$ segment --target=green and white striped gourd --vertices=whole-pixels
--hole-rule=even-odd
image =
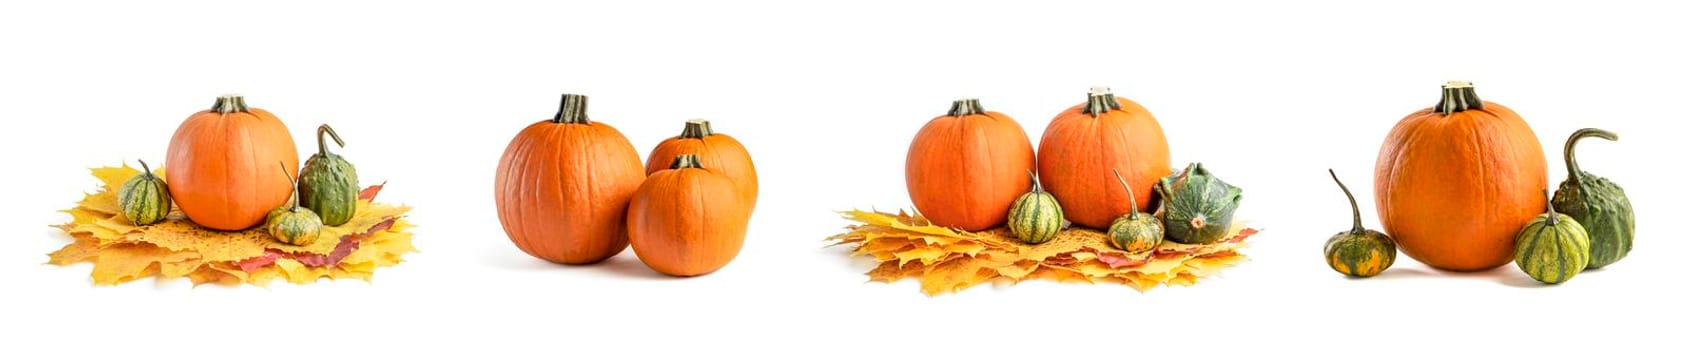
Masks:
[[[143,172],[128,179],[121,187],[118,193],[118,201],[122,216],[128,219],[134,224],[140,226],[150,225],[165,219],[171,211],[172,201],[166,182],[154,174],[143,160],[138,160],[142,167]]]
[[[1543,283],[1552,284],[1562,283],[1572,278],[1588,266],[1590,251],[1590,244],[1587,232],[1582,225],[1570,216],[1556,212],[1549,203],[1547,212],[1529,222],[1519,233],[1516,240],[1515,261],[1518,267],[1532,278]]]
[[[340,147],[344,147],[344,142],[328,124],[319,126],[317,133],[319,152],[308,159],[300,173],[298,193],[298,200],[302,206],[315,212],[320,216],[322,223],[331,226],[338,226],[347,222],[355,216],[359,191],[356,171],[354,166],[342,156],[327,151],[325,135],[331,137]]]
[[[1039,244],[1052,240],[1064,229],[1065,224],[1063,212],[1060,205],[1053,195],[1042,190],[1036,174],[1032,173],[1032,190],[1016,199],[1011,205],[1008,220],[1008,229],[1020,240],[1029,244]]]

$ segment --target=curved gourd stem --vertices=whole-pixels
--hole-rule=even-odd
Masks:
[[[1545,195],[1546,201],[1547,213],[1548,217],[1546,223],[1547,226],[1556,226],[1559,222],[1555,208],[1553,208],[1551,201],[1551,194],[1549,189],[1543,189],[1543,194]]]
[[[295,212],[299,209],[298,188],[299,188],[297,179],[292,176],[292,174],[288,173],[284,162],[278,162],[278,166],[280,167],[284,174],[290,181],[292,190],[291,199],[293,203],[291,212]]]
[[[141,159],[137,159],[137,162],[142,166],[143,174],[146,178],[151,179],[155,178],[155,176],[148,165]]]
[[[1563,150],[1566,163],[1569,174],[1568,179],[1572,183],[1580,183],[1580,170],[1579,165],[1576,159],[1574,149],[1581,139],[1588,137],[1595,137],[1611,141],[1617,141],[1618,137],[1615,133],[1597,128],[1586,128],[1575,131],[1567,140]]]
[[[1443,115],[1449,115],[1458,112],[1474,109],[1483,109],[1483,103],[1477,96],[1471,83],[1464,81],[1450,81],[1442,86],[1442,99],[1433,110]]]
[[[1139,218],[1139,209],[1135,201],[1135,197],[1134,192],[1131,187],[1122,177],[1121,173],[1115,167],[1112,171],[1116,178],[1125,188],[1129,197],[1131,212],[1129,216],[1129,220],[1135,220]]]
[[[699,156],[695,154],[683,154],[675,157],[674,161],[671,164],[669,169],[695,168],[702,169],[703,167],[700,162]]]
[[[319,150],[319,154],[329,154],[326,148],[324,134],[331,137],[339,147],[343,148],[345,145],[343,141],[336,131],[326,124],[321,124],[317,131],[317,135]]]
[[[1354,223],[1353,226],[1352,232],[1357,233],[1361,233],[1365,231],[1361,222],[1361,214],[1357,206],[1357,203],[1350,191],[1334,173],[1333,169],[1328,169],[1331,176],[1346,196],[1350,203]]]
[[[1040,184],[1040,179],[1038,175],[1031,169],[1027,169],[1027,173],[1031,176],[1031,181],[1033,182],[1033,186],[1032,191],[1038,193],[1044,192]]]
[[[704,119],[692,119],[687,121],[679,137],[681,138],[696,139],[702,139],[714,134],[711,127],[710,122]]]
[[[587,97],[583,95],[571,94],[563,94],[561,104],[557,113],[552,120],[555,123],[563,123],[584,124],[591,123],[586,113],[587,101]]]
[[[236,94],[226,94],[218,97],[211,108],[212,111],[222,114],[240,113],[244,113],[249,111],[243,96]]]
[[[979,99],[973,98],[968,98],[954,101],[950,109],[947,113],[948,116],[960,116],[982,114],[986,112],[981,105]]]
[[[1106,87],[1092,87],[1089,92],[1088,102],[1085,107],[1084,113],[1091,115],[1093,117],[1097,117],[1107,112],[1121,109],[1121,106],[1113,93]]]

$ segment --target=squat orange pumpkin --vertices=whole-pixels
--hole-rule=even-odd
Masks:
[[[226,95],[217,98],[211,109],[193,114],[178,127],[168,146],[166,164],[169,174],[166,181],[177,206],[194,222],[206,228],[229,231],[246,229],[263,223],[269,211],[288,202],[293,188],[288,176],[296,176],[298,167],[298,153],[290,133],[282,121],[268,111],[248,107],[241,95]],[[286,173],[277,173],[274,168],[278,162],[285,168]]]
[[[715,170],[733,179],[747,208],[753,210],[758,196],[758,180],[754,164],[746,148],[734,138],[728,135],[714,132],[708,120],[694,119],[686,122],[681,134],[663,141],[650,154],[646,163],[646,175],[669,169],[667,165],[676,157],[683,154],[693,154],[697,156],[702,167]]]
[[[1034,166],[1035,156],[1027,136],[1018,123],[1005,114],[984,110],[976,99],[956,100],[947,114],[933,118],[916,135],[907,154],[905,179],[914,207],[934,224],[971,231],[990,229],[1005,224],[1010,205],[1032,185],[1028,169]]]
[[[724,174],[704,167],[696,154],[677,155],[669,168],[652,174],[638,189],[629,204],[627,222],[632,247],[642,262],[654,270],[672,276],[695,276],[713,272],[725,266],[739,253],[745,238],[750,210],[739,201],[739,194],[732,179]]]
[[[1077,225],[1106,230],[1114,219],[1131,213],[1132,202],[1152,213],[1156,203],[1151,200],[1154,191],[1137,192],[1133,197],[1109,175],[1116,168],[1132,188],[1152,188],[1158,180],[1171,174],[1169,146],[1159,123],[1145,108],[1130,100],[1116,96],[1104,87],[1091,88],[1088,102],[1071,107],[1055,117],[1044,131],[1039,148],[1038,171],[1043,187],[1065,206],[1066,218]]]
[[[495,186],[496,203],[500,221],[509,238],[524,252],[547,261],[566,264],[584,264],[602,261],[624,250],[628,243],[625,226],[627,203],[645,176],[635,148],[618,130],[606,124],[589,120],[586,114],[586,96],[565,94],[559,112],[553,119],[534,123],[519,133],[507,147],[499,164]]]

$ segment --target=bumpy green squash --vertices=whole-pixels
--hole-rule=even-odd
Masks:
[[[1032,173],[1032,191],[1024,194],[1018,198],[1011,204],[1008,218],[1008,229],[1020,240],[1029,244],[1040,244],[1051,240],[1061,232],[1065,225],[1064,216],[1061,206],[1052,194],[1046,192],[1040,187],[1037,175]]]
[[[1590,251],[1589,237],[1583,226],[1570,216],[1556,212],[1551,205],[1547,205],[1547,212],[1529,222],[1519,233],[1516,240],[1515,261],[1518,267],[1532,278],[1543,283],[1556,284],[1571,279],[1588,266]]]
[[[1622,259],[1632,250],[1635,231],[1635,220],[1632,206],[1622,187],[1609,180],[1581,170],[1575,158],[1574,149],[1579,140],[1586,137],[1596,137],[1613,141],[1617,141],[1617,135],[1605,130],[1588,128],[1575,131],[1564,145],[1564,154],[1569,174],[1568,178],[1560,184],[1558,191],[1551,201],[1554,209],[1573,218],[1585,228],[1591,245],[1588,268],[1601,268]]]
[[[300,186],[298,195],[301,205],[319,214],[323,224],[330,226],[338,226],[347,222],[355,215],[358,192],[358,182],[355,167],[342,156],[327,152],[325,135],[330,136],[340,147],[344,147],[343,141],[331,127],[325,124],[320,126],[317,133],[319,152],[308,159],[300,173]]]
[[[1338,233],[1327,241],[1324,246],[1325,260],[1331,268],[1340,273],[1355,277],[1369,277],[1374,276],[1389,268],[1395,260],[1397,252],[1396,244],[1391,238],[1379,231],[1365,229],[1362,225],[1360,212],[1352,194],[1331,169],[1330,174],[1349,200],[1353,217],[1353,226],[1349,231]]]
[[[143,172],[128,179],[121,187],[118,196],[119,205],[122,216],[130,220],[133,224],[142,226],[154,224],[164,219],[172,209],[172,200],[166,182],[152,173],[149,166],[142,160],[140,162]]]
[[[1225,237],[1232,222],[1232,216],[1241,198],[1241,189],[1224,182],[1215,177],[1199,163],[1193,163],[1182,171],[1163,178],[1153,188],[1160,195],[1166,236],[1171,241],[1188,244],[1205,244],[1215,242]]]
[[[1164,238],[1164,228],[1158,219],[1147,213],[1140,212],[1134,200],[1129,200],[1131,212],[1114,220],[1109,226],[1108,235],[1110,243],[1116,248],[1132,253],[1140,253],[1152,250],[1160,244]],[[1133,190],[1125,180],[1117,169],[1113,169],[1114,177],[1126,188],[1128,198],[1136,198]]]
[[[295,198],[292,204],[279,207],[272,210],[267,216],[265,224],[266,230],[272,237],[281,242],[292,245],[308,245],[314,242],[319,238],[323,225],[322,221],[318,215],[310,209],[300,206]],[[299,181],[288,176],[294,185],[294,198],[299,196]]]

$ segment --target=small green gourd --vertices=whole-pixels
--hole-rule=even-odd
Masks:
[[[1397,245],[1390,237],[1379,231],[1365,229],[1362,225],[1360,212],[1355,199],[1349,190],[1330,168],[1330,174],[1350,202],[1353,218],[1353,227],[1348,231],[1339,233],[1329,239],[1324,246],[1325,260],[1331,268],[1340,273],[1355,277],[1369,277],[1374,276],[1389,268],[1395,260],[1397,252]]]
[[[121,187],[118,193],[118,201],[122,216],[130,220],[134,225],[141,226],[150,225],[165,219],[171,211],[172,201],[167,184],[162,178],[157,177],[143,160],[138,160],[142,167],[143,172],[128,179]]]
[[[1588,137],[1596,137],[1612,141],[1618,140],[1616,134],[1601,129],[1585,128],[1572,133],[1564,147],[1564,155],[1569,174],[1568,178],[1562,182],[1551,202],[1555,210],[1573,218],[1585,228],[1591,245],[1588,268],[1600,268],[1621,260],[1632,250],[1635,233],[1635,220],[1632,206],[1622,187],[1609,180],[1581,170],[1576,160],[1574,150],[1579,140]]]
[[[319,152],[308,159],[300,173],[298,199],[301,205],[319,214],[323,224],[330,226],[339,226],[349,221],[356,213],[358,190],[358,181],[355,167],[343,157],[329,152],[326,147],[325,135],[331,137],[339,147],[344,147],[344,142],[328,124],[319,126],[317,133]]]
[[[320,236],[323,225],[322,221],[316,213],[299,205],[297,199],[299,192],[299,181],[288,175],[289,180],[293,182],[293,190],[295,199],[292,204],[276,208],[267,215],[266,229],[272,237],[283,243],[293,245],[308,245],[315,242]],[[286,164],[282,164],[284,174]]]
[[[1532,278],[1542,283],[1553,284],[1561,283],[1572,278],[1588,266],[1590,251],[1589,236],[1583,226],[1572,217],[1555,211],[1553,206],[1549,204],[1545,213],[1530,221],[1519,233],[1516,239],[1515,258],[1516,265]]]
[[[1109,226],[1108,235],[1110,243],[1116,248],[1131,253],[1140,253],[1150,251],[1159,245],[1164,238],[1164,228],[1158,219],[1147,213],[1140,212],[1134,200],[1135,196],[1133,190],[1125,180],[1117,169],[1113,169],[1114,176],[1125,188],[1129,197],[1131,212],[1114,220]]]
[[[1241,198],[1241,189],[1226,183],[1214,176],[1199,163],[1193,163],[1180,172],[1163,178],[1154,186],[1154,190],[1160,195],[1166,238],[1174,242],[1189,244],[1210,244],[1223,238],[1228,234],[1234,212]]]
[[[1041,187],[1036,174],[1032,173],[1032,191],[1024,194],[1015,200],[1011,205],[1008,220],[1008,228],[1019,240],[1029,244],[1039,244],[1052,240],[1064,229],[1065,224],[1063,212],[1060,205],[1053,195],[1044,191]]]

